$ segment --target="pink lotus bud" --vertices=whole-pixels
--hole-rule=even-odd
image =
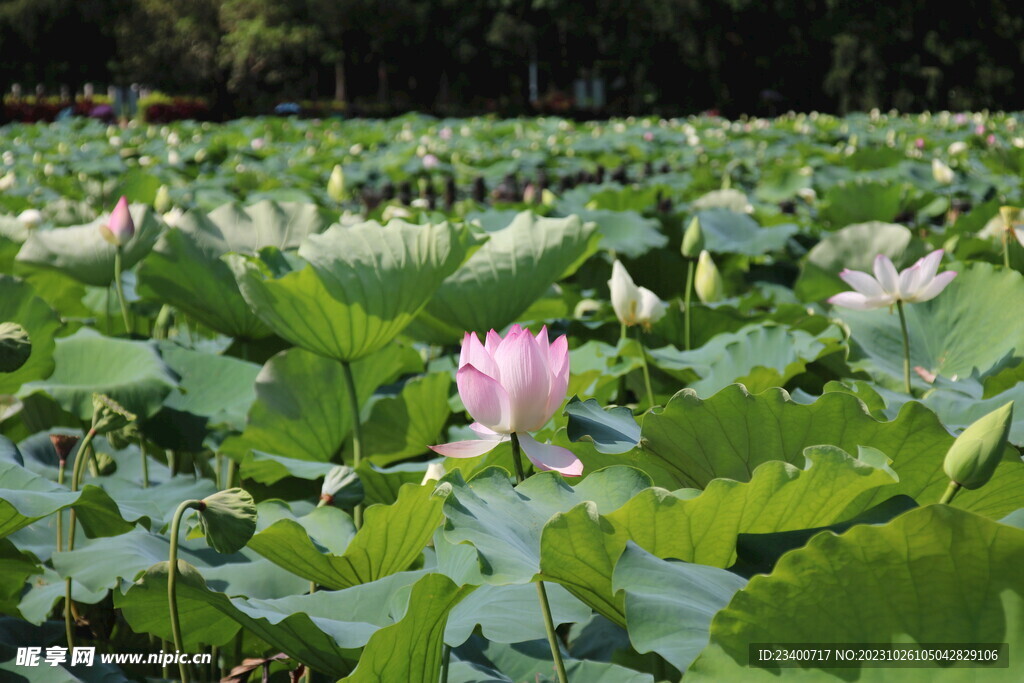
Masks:
[[[986,132],[986,127],[982,124],[978,124],[975,128],[975,134],[979,136],[984,135]]]
[[[439,165],[440,161],[434,154],[428,154],[423,157],[422,162],[424,168],[429,170],[435,168]]]
[[[100,225],[100,231],[105,240],[119,247],[123,246],[134,236],[135,228],[129,209],[127,199],[122,195],[111,214],[107,225]]]
[[[648,131],[643,134],[643,139],[648,142],[650,142],[654,140],[654,136],[653,132],[649,131]]]
[[[443,127],[439,132],[439,137],[445,140],[450,140],[453,134],[450,127]]]
[[[922,149],[925,147],[925,143],[924,139],[919,137],[915,140],[914,144],[917,149]]]
[[[986,139],[986,143],[991,146],[995,144],[996,142],[996,138],[994,134],[989,134]]]

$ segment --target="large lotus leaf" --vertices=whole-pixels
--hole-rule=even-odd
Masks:
[[[852,224],[873,221],[890,222],[900,213],[904,186],[875,180],[859,181],[837,183],[824,193],[820,217],[835,228],[839,228]]]
[[[660,232],[658,220],[644,218],[636,211],[585,210],[578,212],[580,220],[597,224],[597,231],[601,236],[600,247],[631,258],[636,258],[653,249],[664,247],[668,242],[668,237]]]
[[[503,468],[489,468],[466,483],[457,472],[448,475],[447,483],[453,488],[444,505],[445,522],[443,537],[450,544],[470,544],[477,555],[479,572],[468,571],[463,578],[472,577],[474,583],[508,584],[530,582],[540,571],[540,535],[545,523],[555,514],[566,511],[585,501],[590,501],[604,512],[616,509],[649,485],[649,479],[641,471],[622,466],[607,468],[592,474],[573,488],[558,474],[551,472],[536,474],[516,487]],[[445,565],[439,549],[439,567]]]
[[[244,297],[263,322],[289,342],[332,359],[354,361],[380,349],[404,329],[422,309],[449,275],[461,265],[470,252],[470,234],[467,227],[456,228],[446,223],[419,226],[395,220],[383,227],[374,222],[350,226],[335,225],[320,235],[309,235],[299,248],[299,256],[309,263],[289,262],[274,248],[261,249],[260,258],[232,254],[228,258]]]
[[[568,417],[567,436],[573,442],[584,440],[592,442],[596,450],[604,454],[619,454],[631,451],[640,441],[640,427],[629,409],[622,406],[602,408],[594,398],[581,401],[574,395],[563,410],[563,414]]]
[[[220,644],[228,641],[241,626],[276,648],[319,672],[338,677],[348,674],[347,651],[365,645],[374,632],[393,623],[404,614],[412,586],[425,578],[422,571],[397,574],[371,584],[358,586],[342,591],[325,591],[270,600],[262,600],[228,596],[210,589],[198,569],[179,560],[178,600],[182,631],[186,646],[196,650],[199,643]],[[171,633],[167,610],[167,562],[161,562],[151,568],[123,594],[115,593],[114,602],[135,631],[152,633],[169,640]]]
[[[445,627],[450,611],[475,589],[471,586],[458,586],[445,576],[437,574],[428,574],[413,586],[405,616],[400,621],[373,634],[365,647],[354,672],[342,681],[373,683],[380,681],[407,681],[411,683],[437,683],[442,665],[442,649]]]
[[[573,274],[580,264],[598,248],[593,223],[584,224],[577,216],[561,219],[539,218],[528,212],[522,212],[504,229],[490,233],[490,239],[457,270],[447,278],[421,314],[413,329],[414,334],[438,342],[457,342],[466,331],[485,332],[490,329],[502,329],[520,318],[522,314],[556,282]]]
[[[735,593],[746,584],[746,580],[724,569],[699,564],[662,560],[629,541],[616,565],[612,579],[612,591],[624,591],[626,622],[632,644],[640,653],[657,652],[679,670],[684,671],[708,643],[712,617],[727,605]]]
[[[764,672],[760,679],[750,676],[748,645],[758,643],[1010,643],[1010,670],[970,671],[966,678],[955,670],[921,669],[916,676],[900,675],[899,680],[943,681],[950,680],[1019,680],[1024,667],[1011,653],[1024,642],[1024,576],[1019,569],[1024,553],[1024,531],[948,506],[932,505],[906,513],[884,526],[859,526],[842,535],[823,533],[811,540],[808,545],[783,557],[771,575],[754,577],[714,619],[711,630],[712,646],[722,649],[731,662],[715,657],[711,668],[705,669],[702,656],[691,669],[695,680],[725,680],[738,676],[744,680],[777,679],[777,672]],[[808,672],[814,680],[893,680],[893,670],[866,668],[834,670],[829,677],[816,667]]]
[[[714,253],[732,253],[750,256],[760,256],[768,252],[782,250],[790,237],[799,230],[795,224],[785,224],[762,227],[749,215],[722,208],[700,211],[698,214],[705,237],[705,248]]]
[[[117,504],[103,489],[88,484],[79,492],[72,492],[65,487],[31,472],[20,465],[10,462],[0,462],[0,539],[36,521],[66,508],[74,508],[85,532],[90,537],[119,535],[128,531],[135,525],[124,518]]]
[[[0,372],[0,394],[13,394],[25,382],[45,378],[53,371],[54,335],[61,324],[59,316],[42,299],[38,298],[30,285],[8,275],[0,275],[0,323],[13,323],[21,326],[28,335],[32,347],[27,359],[16,369],[10,372]]]
[[[509,683],[534,682],[551,683],[557,680],[548,642],[546,638],[513,644],[486,641],[475,635],[470,642],[473,647],[472,654],[461,661],[452,660],[448,679],[449,683]],[[654,677],[619,664],[611,663],[606,655],[600,662],[589,659],[573,659],[563,653],[562,657],[569,683],[655,683]]]
[[[872,417],[858,398],[847,393],[827,393],[810,405],[794,403],[786,392],[777,388],[753,396],[736,384],[703,401],[690,390],[677,393],[660,413],[646,413],[642,425],[641,451],[636,455],[637,465],[644,468],[659,485],[675,488],[682,486],[705,487],[712,479],[724,477],[746,482],[757,465],[774,459],[802,465],[805,447],[827,443],[855,453],[860,446],[875,448],[888,456],[901,481],[883,497],[904,494],[923,504],[938,500],[949,483],[941,464],[954,439],[931,411],[915,401],[904,406],[896,419],[884,423]],[[997,518],[1024,505],[1024,463],[1009,461],[1000,463],[992,480],[982,489],[958,493],[957,506]],[[882,502],[881,493],[870,504]]]
[[[485,584],[479,587],[456,607],[449,616],[445,634],[445,643],[455,648],[466,642],[477,627],[490,642],[515,643],[544,638],[546,634],[536,586],[528,584],[514,584],[502,586]],[[591,609],[575,598],[558,584],[547,584],[545,588],[555,625],[588,621],[591,615]]]
[[[652,350],[650,354],[656,365],[666,370],[694,372],[699,379],[690,382],[688,386],[702,396],[710,396],[732,383],[741,383],[754,393],[782,385],[805,370],[807,363],[842,349],[843,333],[833,324],[816,336],[805,331],[772,324],[755,324],[744,328],[737,332],[720,334],[698,349],[682,352],[672,347]]]
[[[32,232],[17,255],[17,262],[59,271],[86,285],[105,287],[113,282],[116,248],[104,239],[98,228],[109,219],[105,216],[85,225]],[[136,229],[135,234],[124,247],[122,267],[126,270],[131,268],[148,254],[159,237],[163,226],[148,206],[132,206],[131,213]]]
[[[271,358],[257,376],[255,384],[256,400],[249,411],[248,424],[242,435],[224,442],[223,451],[241,459],[254,449],[296,459],[324,462],[335,460],[352,428],[353,417],[347,393],[343,368],[339,362],[299,349],[289,349]],[[352,369],[358,398],[362,406],[376,389],[401,374],[419,369],[420,361],[418,354],[405,347],[392,346],[353,364]]]
[[[432,487],[406,485],[400,490],[398,500],[390,506],[376,505],[366,509],[364,524],[341,555],[323,553],[300,523],[289,519],[278,520],[249,540],[249,547],[270,560],[304,578],[331,589],[341,589],[373,581],[407,569],[416,560],[442,520],[441,510],[442,498],[435,496]]]
[[[17,395],[24,397],[36,393],[46,393],[64,409],[83,420],[90,421],[93,413],[92,395],[96,393],[107,395],[131,412],[142,418],[151,416],[159,410],[164,400],[177,385],[177,378],[162,360],[152,343],[105,337],[88,328],[83,328],[75,334],[57,341],[54,353],[55,370],[47,379],[24,384]]]
[[[737,536],[742,533],[767,533],[825,526],[845,519],[863,510],[865,494],[892,491],[896,485],[888,473],[859,461],[837,448],[821,447],[806,451],[807,469],[776,461],[760,465],[747,483],[717,478],[697,497],[688,497],[655,487],[642,492],[614,512],[599,514],[592,504],[581,505],[550,519],[544,528],[541,545],[541,569],[544,576],[562,584],[599,613],[621,625],[626,625],[623,598],[612,590],[613,569],[628,540],[654,555],[723,568],[731,566],[736,558]]]
[[[283,250],[297,247],[306,236],[320,232],[328,225],[316,204],[261,201],[246,207],[232,202],[207,213],[193,209],[180,218],[175,228],[165,234],[139,268],[139,292],[172,305],[214,329],[230,336],[248,339],[258,339],[270,335],[270,330],[256,317],[242,297],[231,271],[219,258],[228,252],[253,253],[269,245]]]
[[[846,268],[871,273],[875,257],[882,253],[898,265],[905,263],[905,256],[911,242],[912,234],[908,228],[895,224],[874,221],[872,222],[849,225],[825,237],[809,251],[803,264],[801,273],[794,287],[794,292],[803,301],[819,301],[851,288],[839,278],[839,272]]]
[[[1024,316],[1008,315],[1009,311],[1024,310],[1024,276],[1017,272],[982,263],[974,263],[961,271],[939,296],[929,301],[905,306],[910,343],[911,365],[945,377],[969,377],[976,369],[983,379],[991,371],[1002,367],[1007,360],[1024,358]],[[859,311],[836,309],[835,314],[850,326],[852,358],[859,357],[850,367],[868,370],[876,379],[878,373],[888,375],[892,382],[902,382],[903,344],[898,315],[882,309]],[[927,389],[923,381],[913,375],[914,382]]]
[[[164,402],[165,407],[174,411],[185,412],[208,419],[211,424],[225,424],[240,431],[245,427],[246,414],[256,397],[254,384],[260,371],[259,365],[231,357],[191,350],[168,343],[160,346],[162,357],[167,364],[180,378],[180,387],[174,389]]]
[[[0,611],[7,614],[14,613],[29,576],[44,572],[38,561],[31,553],[20,550],[7,538],[1,538],[0,543]],[[0,656],[2,656],[2,645],[0,645]]]
[[[383,466],[410,456],[423,454],[428,451],[426,444],[436,443],[451,412],[448,401],[451,384],[450,374],[438,372],[412,379],[404,385],[399,395],[382,398],[374,404],[369,418],[364,425],[362,430],[364,454],[371,462]]]

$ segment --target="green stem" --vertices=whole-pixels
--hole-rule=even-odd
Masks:
[[[154,323],[153,332],[153,338],[158,339],[166,339],[168,335],[173,315],[173,308],[165,303],[161,308]]]
[[[56,522],[56,548],[59,553],[63,548],[63,510],[58,510]],[[59,461],[58,474],[58,484],[63,485],[65,480],[66,460],[62,457]]]
[[[567,676],[562,659],[547,597],[543,582],[539,580],[536,584],[541,608],[551,652],[557,670],[560,683],[567,683]],[[511,440],[513,459],[516,471],[517,483],[521,483],[524,479],[523,468],[521,458],[521,448],[517,434],[512,432]]]
[[[911,383],[910,366],[910,345],[903,300],[897,300],[897,305],[900,321],[903,341],[904,357],[903,367],[904,375],[905,390],[908,395],[913,396]]]
[[[132,330],[132,326],[126,301],[124,294],[122,280],[122,247],[118,246],[115,252],[114,270],[115,286],[117,296],[120,306],[121,312],[127,335],[131,336]]]
[[[353,421],[352,439],[353,443],[353,454],[352,465],[353,469],[358,469],[361,461],[362,451],[362,432],[360,416],[360,407],[350,363],[342,360],[342,364]],[[353,519],[356,529],[361,528],[362,522],[363,507],[360,503],[355,506],[353,513]]]
[[[541,608],[545,623],[545,627],[550,648],[560,683],[568,683],[568,680],[564,663],[561,656],[559,645],[543,581],[537,581],[536,585]]]
[[[141,463],[143,482],[143,488],[148,488],[149,486],[148,457],[145,448],[145,443],[144,438],[140,436],[139,441],[139,446],[141,457]]]
[[[80,444],[75,459],[72,477],[72,492],[77,492],[84,469],[84,464],[89,455],[92,441],[96,434],[95,429],[91,428]],[[65,600],[64,611],[67,645],[70,650],[74,647],[74,627],[72,593],[72,580],[69,576],[65,581]],[[73,550],[76,530],[76,512],[73,506],[69,514],[69,526],[67,546],[68,551]]]
[[[228,458],[227,475],[226,484],[226,488],[230,488],[235,484],[233,484],[235,477],[237,465],[235,460],[232,458]]]
[[[521,457],[521,448],[517,433],[511,433],[511,440],[513,461],[516,472],[517,484],[522,482],[525,478]]]
[[[175,651],[179,653],[184,650],[176,599],[177,558],[180,520],[187,509],[197,509],[201,511],[205,508],[205,503],[200,500],[186,500],[179,505],[172,520],[171,527],[169,558],[169,567],[167,584],[169,612]],[[179,672],[181,679],[181,683],[188,683],[189,675],[187,666],[179,661]]]
[[[686,287],[684,294],[684,332],[685,350],[691,350],[691,293],[693,288],[694,268],[694,262],[692,258],[688,260]]]
[[[1005,267],[1008,268],[1010,267],[1009,251],[1009,239],[1008,230],[1004,230],[1002,236],[1003,258]]]
[[[440,683],[448,683],[449,668],[451,655],[451,648],[449,645],[445,644],[443,648],[442,665],[440,680]]]
[[[956,482],[951,480],[945,492],[938,502],[941,504],[950,504],[952,500],[961,487],[961,485]]]
[[[649,410],[655,406],[655,401],[650,378],[648,363],[642,337],[642,331],[638,325],[637,330],[637,341],[639,346],[645,387],[649,404]]]

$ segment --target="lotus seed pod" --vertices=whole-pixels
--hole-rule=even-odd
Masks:
[[[200,509],[200,522],[208,544],[219,553],[228,554],[236,552],[246,545],[255,532],[257,516],[257,512],[252,496],[246,491],[240,488],[232,488],[215,493],[202,500],[203,505]]]
[[[704,236],[699,217],[695,216],[689,224],[684,234],[682,243],[681,252],[682,256],[689,258],[696,258],[704,249],[705,243]]]
[[[1012,418],[1013,402],[1011,401],[976,421],[957,437],[945,457],[944,466],[945,473],[954,482],[968,489],[976,489],[985,484],[991,477],[1002,456],[1007,443]]]

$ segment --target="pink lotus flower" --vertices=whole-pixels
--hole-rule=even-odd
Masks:
[[[552,470],[568,476],[580,476],[584,464],[570,451],[561,447],[537,442],[528,432],[540,430],[564,402],[569,379],[569,359],[567,339],[564,335],[549,343],[546,326],[535,336],[527,330],[515,324],[504,338],[492,329],[482,345],[475,333],[466,333],[463,341],[459,369],[456,376],[459,393],[466,408],[475,421],[470,427],[480,438],[431,446],[432,451],[450,457],[465,458],[483,455],[515,434],[527,458],[541,471]]]
[[[927,301],[938,295],[956,275],[956,271],[947,271],[936,275],[944,251],[939,249],[918,260],[915,264],[899,273],[889,258],[881,254],[876,257],[874,264],[875,277],[863,272],[845,269],[838,275],[856,291],[838,293],[828,300],[831,304],[858,310],[867,310],[891,306],[899,301],[910,303]]]
[[[925,145],[925,143],[924,139],[919,137],[920,138],[916,138],[914,144],[917,149],[923,149]]]
[[[440,164],[439,158],[432,154],[428,154],[423,157],[422,162],[423,167],[428,170],[435,168]]]
[[[126,197],[121,196],[111,214],[108,223],[99,227],[101,233],[105,240],[119,247],[124,246],[133,236],[135,232],[135,227],[129,209]]]
[[[648,131],[643,134],[643,139],[648,142],[650,142],[654,140],[654,136],[653,132],[649,131]]]

